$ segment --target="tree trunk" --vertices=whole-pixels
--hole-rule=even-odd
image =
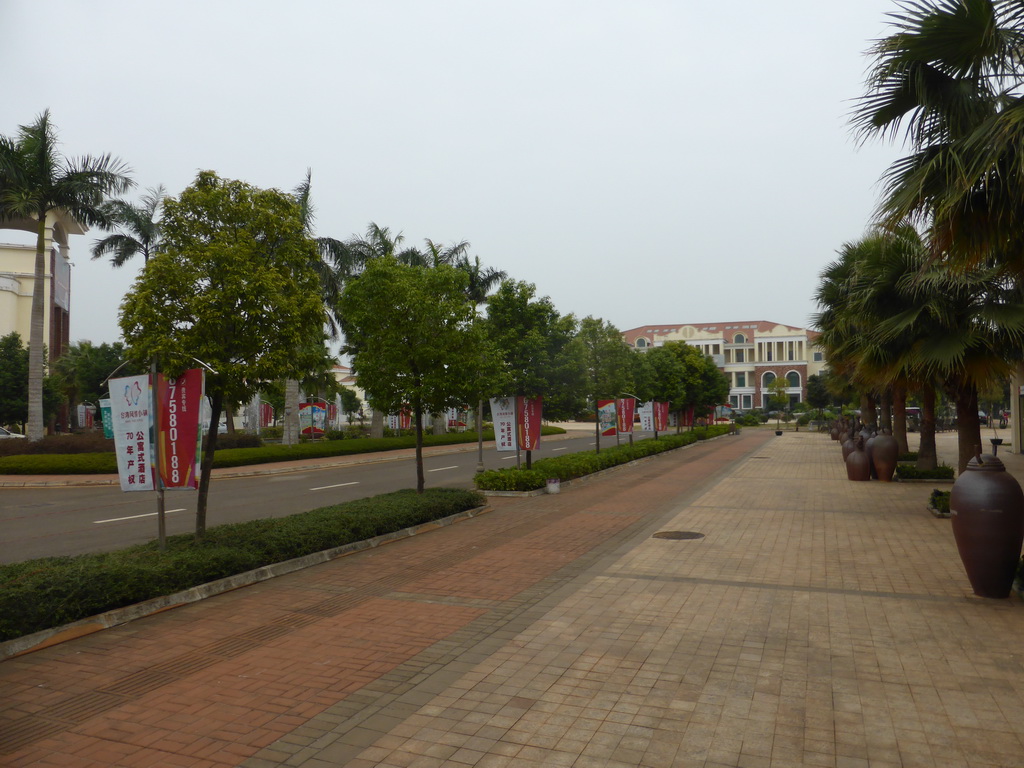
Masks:
[[[955,391],[958,443],[958,474],[965,471],[968,463],[976,454],[982,452],[982,445],[980,431],[980,420],[978,414],[978,399],[976,385],[969,383],[963,383]]]
[[[892,391],[886,387],[879,394],[879,429],[883,430],[887,429],[892,431],[892,415],[891,411],[892,405]]]
[[[900,454],[906,454],[909,450],[907,436],[906,411],[906,389],[901,386],[893,387],[892,395],[893,415],[893,436],[897,441],[899,448]]]
[[[924,385],[921,390],[921,406],[920,439],[916,468],[924,470],[930,470],[937,468],[937,456],[935,438],[935,418],[936,396],[934,388],[930,385]]]
[[[28,389],[28,416],[26,426],[26,436],[29,441],[40,441],[44,435],[43,394],[43,381],[45,368],[44,349],[46,342],[44,337],[45,295],[46,287],[45,236],[46,220],[45,212],[40,212],[38,224],[30,321]]]
[[[875,399],[871,393],[863,393],[860,398],[861,412],[860,417],[862,422],[869,430],[876,426]]]
[[[219,417],[223,407],[223,393],[217,390],[210,393],[211,401],[211,420],[201,464],[201,475],[198,489],[195,534],[195,542],[201,542],[205,536],[207,513],[207,504],[209,487],[212,473],[213,461],[218,434]]]
[[[224,408],[226,428],[226,432],[233,435],[236,431],[235,424],[235,415],[233,406],[230,404],[225,404]]]
[[[384,414],[374,407],[371,417],[370,437],[378,439],[383,438],[384,430]]]
[[[299,422],[298,415],[300,394],[298,381],[291,379],[285,379],[283,431],[282,442],[286,445],[296,445],[299,441]]]
[[[423,494],[425,485],[423,458],[422,452],[423,446],[423,411],[421,406],[417,406],[414,411],[415,427],[415,458],[417,478],[416,491],[419,494]]]

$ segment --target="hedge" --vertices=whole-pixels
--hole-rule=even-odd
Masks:
[[[294,446],[270,445],[254,448],[236,448],[217,450],[214,456],[214,468],[221,468],[388,451],[415,447],[415,437],[395,437],[374,439],[366,438],[304,442]],[[0,475],[53,474],[113,474],[117,472],[116,459],[114,453],[83,453],[79,454],[28,454],[0,457]],[[436,446],[471,443],[478,439],[475,433],[465,432],[440,435],[424,435],[424,446]],[[564,434],[565,430],[546,425],[541,432],[546,435]],[[493,431],[484,432],[484,440],[493,440]]]
[[[895,473],[896,477],[900,479],[954,479],[954,471],[953,467],[945,465],[941,465],[933,469],[918,469],[916,466],[907,464],[898,464]]]
[[[624,445],[605,449],[598,453],[587,451],[557,457],[541,459],[533,463],[531,469],[504,468],[499,470],[489,470],[476,475],[475,484],[478,489],[496,491],[528,491],[543,488],[547,480],[556,478],[565,481],[591,474],[647,456],[688,445],[707,438],[727,434],[731,428],[728,424],[703,428],[699,428],[680,434],[661,435],[658,440],[645,440],[637,442],[632,446]]]
[[[0,642],[178,591],[271,564],[397,531],[480,506],[485,502],[479,494],[469,490],[437,488],[420,494],[405,490],[284,517],[219,526],[208,529],[204,542],[196,544],[192,535],[168,537],[166,552],[159,552],[156,542],[107,553],[39,559],[0,566]]]

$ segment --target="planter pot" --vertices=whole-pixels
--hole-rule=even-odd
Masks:
[[[870,463],[867,455],[863,447],[863,440],[858,439],[853,449],[846,458],[846,464],[848,479],[852,481],[866,481],[870,480]]]
[[[549,494],[556,494],[560,493],[560,479],[556,478],[551,479],[547,479],[546,484],[546,492]]]
[[[895,438],[888,434],[883,433],[874,438],[871,455],[877,478],[884,482],[891,482],[898,462],[899,446]]]
[[[783,431],[781,430],[776,430],[775,433],[776,436],[781,436],[783,433]]]
[[[852,436],[848,436],[842,443],[842,453],[843,461],[845,462],[849,455],[854,449],[855,444]]]
[[[994,456],[977,456],[969,462],[966,470],[957,480],[951,492],[950,509],[954,536],[960,556],[975,594],[990,598],[1005,598],[1009,596],[1020,557],[1022,542],[1024,538],[1024,493],[1015,479],[1008,473],[1000,460]]]

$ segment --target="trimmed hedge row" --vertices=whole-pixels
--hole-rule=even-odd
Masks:
[[[563,456],[543,459],[534,462],[531,469],[504,468],[499,470],[489,470],[478,474],[475,479],[475,486],[481,490],[504,491],[528,491],[544,488],[547,480],[556,478],[565,481],[591,474],[647,456],[688,445],[698,441],[728,433],[731,428],[728,424],[702,428],[698,428],[681,434],[661,435],[658,440],[645,440],[637,442],[632,446],[625,445],[604,449],[600,453],[580,452]]]
[[[214,467],[220,468],[388,451],[415,447],[415,437],[372,438],[312,441],[291,446],[269,445],[257,448],[237,448],[217,450],[214,456]],[[53,474],[113,474],[117,472],[116,459],[114,453],[84,453],[80,454],[28,454],[0,457],[0,475]],[[465,432],[440,435],[424,435],[424,446],[439,446],[477,442],[477,433]],[[562,434],[566,431],[556,427],[546,426],[541,430],[544,435]],[[493,440],[493,430],[484,432],[484,440]]]
[[[169,537],[166,552],[159,552],[156,541],[110,553],[39,559],[0,566],[0,641],[8,640],[153,598],[172,594],[192,587],[268,565],[415,526],[483,505],[485,500],[475,491],[439,488],[426,490],[421,496],[409,489],[284,517],[213,527],[199,545],[191,535]]]
[[[954,468],[946,465],[941,465],[933,469],[918,469],[916,466],[908,464],[898,464],[895,473],[896,477],[900,479],[954,479]]]

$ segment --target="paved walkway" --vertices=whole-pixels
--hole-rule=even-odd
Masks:
[[[494,500],[492,512],[452,526],[0,663],[0,765],[7,767],[193,766],[199,768],[441,766],[708,767],[1017,767],[1024,764],[1024,603],[974,598],[958,560],[947,520],[934,519],[924,508],[931,485],[847,482],[837,446],[823,434],[749,431],[653,459],[552,496]],[[698,532],[704,538],[676,540],[651,537],[663,531]]]

